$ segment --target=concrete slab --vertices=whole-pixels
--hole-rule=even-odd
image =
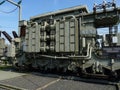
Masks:
[[[17,77],[24,75],[27,75],[24,73],[18,73],[10,71],[1,71],[0,69],[0,80],[4,80],[12,78]]]

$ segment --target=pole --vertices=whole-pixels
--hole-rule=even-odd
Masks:
[[[12,4],[18,7],[19,9],[19,21],[20,21],[22,16],[21,15],[21,5],[16,3],[17,2],[13,2],[12,0],[5,0]]]
[[[21,6],[19,6],[19,7],[19,21],[21,21],[22,16],[21,11],[22,13]]]
[[[5,0],[12,4],[18,7],[19,9],[19,21],[21,21],[22,17],[22,13],[21,15],[22,11],[21,9],[22,9],[20,4],[17,3],[12,1],[13,0]],[[20,36],[20,29],[19,27],[18,35]]]

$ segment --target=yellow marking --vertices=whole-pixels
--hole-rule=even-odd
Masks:
[[[60,81],[60,79],[56,79],[58,80],[55,80],[41,87],[35,90],[42,90],[55,83],[59,81]]]

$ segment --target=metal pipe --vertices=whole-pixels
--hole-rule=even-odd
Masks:
[[[91,59],[92,53],[92,46],[90,49],[90,54],[88,58],[85,59]]]
[[[71,17],[75,19],[77,18],[73,15],[67,15],[69,16],[65,16],[63,17],[64,21],[66,18],[70,18]]]
[[[40,55],[43,57],[54,59],[73,59],[77,58],[80,59],[84,59],[82,58],[89,60],[87,59],[91,59],[92,53],[92,48],[93,47],[89,48],[90,44],[88,46],[87,55],[85,56],[74,56],[62,57],[53,56],[47,55]]]
[[[88,43],[87,50],[87,55],[85,56],[69,56],[70,58],[74,58],[72,57],[77,58],[86,58],[90,55],[89,54],[90,43]]]
[[[69,59],[69,57],[60,57],[47,55],[40,55],[40,56],[53,59]]]
[[[81,57],[83,56],[79,57],[81,56],[77,57],[79,56],[75,56],[69,57],[71,56],[65,57],[60,57],[47,55],[40,55],[40,56],[53,59],[73,59],[77,58],[80,59],[84,58],[87,59],[91,59],[92,48],[90,48],[90,53],[89,51],[90,55],[89,53],[88,57]]]
[[[19,6],[19,21],[21,21],[22,17],[22,9],[20,4]]]
[[[69,58],[74,59],[76,58],[81,59],[91,59],[92,52],[92,48],[91,46],[89,53],[89,55],[85,56],[71,56],[73,57],[69,56]]]

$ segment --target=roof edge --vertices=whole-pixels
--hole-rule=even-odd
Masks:
[[[39,18],[51,15],[55,15],[61,13],[72,11],[82,9],[84,9],[87,14],[89,11],[86,5],[78,5],[80,6],[68,7],[70,8],[61,9],[51,12],[49,12],[38,15],[31,17],[29,18],[32,19]]]

